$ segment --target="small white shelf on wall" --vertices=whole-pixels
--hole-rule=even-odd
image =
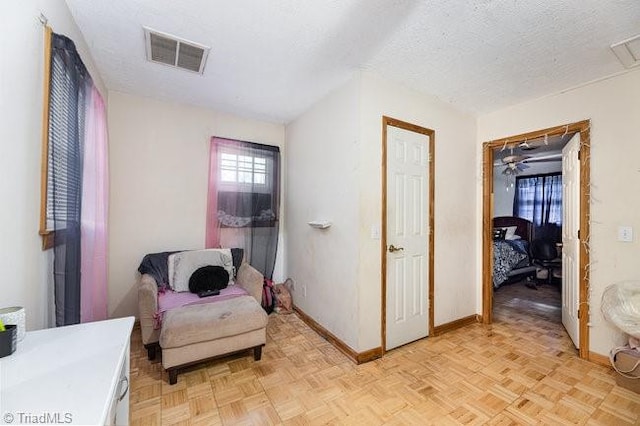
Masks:
[[[320,229],[324,229],[328,228],[333,224],[329,221],[317,220],[319,221],[312,221],[308,222],[308,225],[314,228]]]

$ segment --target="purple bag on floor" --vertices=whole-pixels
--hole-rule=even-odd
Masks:
[[[262,306],[265,311],[269,314],[274,311],[275,303],[275,296],[273,288],[273,281],[265,278],[264,280],[262,298]]]

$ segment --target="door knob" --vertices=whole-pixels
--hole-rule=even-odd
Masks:
[[[404,248],[402,247],[396,247],[392,244],[388,247],[389,252],[393,253],[398,252],[404,250]]]

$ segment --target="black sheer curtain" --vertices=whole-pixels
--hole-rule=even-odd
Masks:
[[[278,245],[279,227],[280,183],[280,167],[279,163],[280,155],[279,148],[265,145],[251,144],[247,148],[251,156],[265,158],[266,167],[269,171],[266,179],[270,181],[267,193],[260,193],[254,178],[251,197],[239,197],[237,201],[237,207],[251,211],[253,224],[250,228],[251,235],[247,242],[249,247],[252,265],[262,272],[266,278],[272,279],[275,266]]]
[[[81,247],[80,234],[84,125],[87,91],[92,81],[76,50],[74,43],[64,35],[52,34],[50,88],[48,160],[48,209],[54,232],[54,274],[56,325],[60,326],[80,323],[80,300]]]
[[[244,248],[247,261],[267,278],[271,279],[274,271],[278,244],[279,228],[280,184],[280,152],[279,147],[215,137],[211,141],[208,218],[207,223],[207,247],[233,247]]]

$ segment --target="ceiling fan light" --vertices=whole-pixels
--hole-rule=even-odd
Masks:
[[[503,163],[508,164],[510,164],[520,162],[530,158],[530,156],[520,155],[511,155],[507,156],[502,159]]]
[[[508,191],[515,186],[515,181],[516,177],[514,172],[509,169],[506,169],[511,171],[511,172],[506,174],[505,181],[505,186],[507,191]]]

